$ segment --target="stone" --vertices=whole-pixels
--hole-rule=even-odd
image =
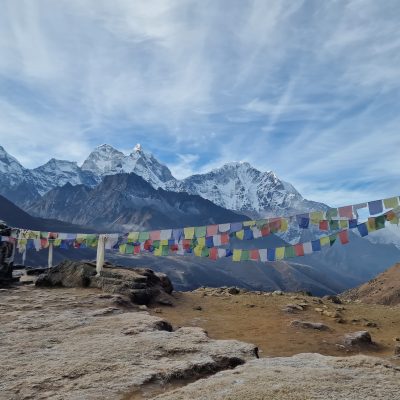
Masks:
[[[104,316],[112,314],[121,313],[123,311],[117,308],[109,307],[106,308],[97,310],[91,315],[96,316]]]
[[[240,294],[240,290],[238,288],[234,287],[230,287],[229,289],[228,287],[228,293],[232,295],[236,295]]]
[[[336,311],[323,310],[322,315],[324,315],[331,318],[339,318],[342,316]]]
[[[307,321],[306,321],[295,320],[291,321],[290,326],[298,328],[309,329],[311,329],[323,331],[330,331],[331,329],[330,327],[322,323],[311,322]]]
[[[282,296],[283,294],[283,292],[279,290],[275,290],[277,291],[272,292],[272,295],[277,296]]]
[[[192,310],[201,311],[202,311],[202,307],[200,306],[196,306],[192,308],[194,309]]]
[[[303,307],[299,305],[295,304],[287,304],[283,309],[284,312],[291,313],[296,313],[298,311],[303,311]]]
[[[399,356],[400,358],[400,345],[396,345],[394,349],[394,354],[395,356]]]
[[[333,295],[328,295],[323,297],[324,300],[329,301],[335,304],[342,304],[342,303],[341,299],[337,296]]]
[[[343,341],[345,346],[349,347],[362,346],[371,345],[373,344],[371,336],[369,332],[367,331],[356,331],[358,332],[354,332],[346,334]]]
[[[350,357],[333,357],[310,353],[312,354],[300,354],[290,357],[271,357],[251,360],[245,364],[232,370],[220,372],[208,378],[191,383],[175,390],[160,394],[155,399],[159,400],[216,399],[231,400],[256,399],[297,400],[302,399],[361,400],[373,400],[377,399],[400,400],[399,392],[400,370],[386,361],[378,358],[361,355]]]
[[[369,321],[365,323],[364,326],[368,327],[372,327],[376,328],[378,326],[377,323]]]
[[[23,286],[1,294],[1,301],[9,306],[8,314],[0,314],[2,332],[6,332],[7,340],[2,340],[0,353],[1,399],[96,399],[100,400],[132,398],[129,393],[146,388],[147,383],[170,382],[175,383],[174,379],[198,379],[208,374],[235,367],[256,358],[256,346],[234,340],[215,340],[210,338],[203,329],[193,327],[174,330],[169,322],[145,312],[138,312],[133,309],[123,309],[116,313],[103,313],[105,300],[98,298],[98,289],[60,288],[56,290],[41,289]],[[19,310],[20,306],[29,304],[29,309]],[[42,309],[34,309],[35,305],[43,305]],[[12,298],[18,293],[21,299]],[[87,306],[87,301],[94,301],[91,305]]]
[[[156,302],[164,302],[164,306],[173,304],[170,294],[172,291],[172,285],[169,279],[165,274],[155,273],[152,270],[144,268],[125,268],[106,264],[99,277],[96,273],[95,263],[82,261],[75,261],[65,260],[50,270],[38,276],[36,282],[36,286],[41,287],[93,287],[101,289],[105,292],[112,294],[120,294],[126,296],[132,302],[136,304],[148,304]]]

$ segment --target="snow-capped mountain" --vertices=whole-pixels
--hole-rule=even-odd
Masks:
[[[113,175],[121,173],[134,173],[140,176],[152,185],[156,189],[160,187],[164,188],[166,182],[175,180],[170,171],[166,166],[162,164],[151,154],[144,151],[139,143],[128,156],[107,144],[103,144],[95,149],[84,162],[82,166],[82,170],[91,172],[101,179],[102,176]]]
[[[140,145],[136,145],[131,153],[127,155],[107,144],[103,144],[94,149],[81,166],[74,162],[52,159],[45,164],[32,170],[26,169],[13,157],[9,155],[1,147],[0,158],[0,182],[4,184],[0,193],[23,207],[49,192],[52,188],[60,187],[68,183],[72,185],[83,185],[92,188],[101,183],[102,179],[106,176],[124,173],[136,173],[156,189],[160,188],[171,191],[187,193],[200,196],[224,208],[232,210],[254,217],[288,214],[316,209],[327,208],[323,204],[305,200],[293,186],[279,179],[272,171],[262,172],[254,168],[247,162],[233,162],[204,174],[196,174],[180,181],[174,178],[169,168],[161,163],[151,154],[144,151]]]
[[[95,186],[99,180],[97,175],[90,171],[81,169],[76,162],[72,162],[64,160],[57,160],[53,158],[45,164],[32,170],[31,172],[35,179],[36,183],[36,187],[41,196],[48,192],[51,188],[62,186],[68,183],[75,185],[83,184],[83,185],[91,187]]]
[[[295,212],[307,211],[313,209],[323,209],[327,207],[319,203],[305,200],[293,186],[279,179],[273,171],[262,172],[254,168],[248,162],[232,162],[204,174],[196,174],[178,182],[168,182],[167,187],[172,190],[183,191],[192,194],[197,194],[225,208],[242,212],[254,217],[289,214]]]
[[[40,197],[40,196],[35,187],[35,180],[30,170],[23,167],[15,158],[8,154],[2,146],[0,146],[0,193],[15,203],[23,205],[27,199],[31,200],[35,200]]]

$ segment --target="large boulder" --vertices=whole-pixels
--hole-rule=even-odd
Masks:
[[[345,335],[343,341],[345,346],[349,347],[353,347],[366,346],[373,345],[372,339],[370,333],[367,331],[359,331],[355,332],[349,333]]]
[[[159,299],[165,302],[169,297],[173,290],[172,283],[166,275],[156,273],[150,269],[142,268],[129,269],[109,264],[105,265],[99,277],[97,276],[96,269],[96,265],[92,262],[66,260],[43,274],[39,275],[36,281],[36,286],[43,287],[95,287],[109,293],[117,293],[129,297],[132,302],[138,304],[147,304],[155,302]]]

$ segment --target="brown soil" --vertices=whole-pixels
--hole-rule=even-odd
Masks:
[[[179,292],[174,294],[175,307],[152,308],[151,312],[155,315],[161,316],[173,324],[174,328],[181,326],[199,326],[206,330],[211,338],[222,339],[235,339],[255,344],[260,348],[260,357],[279,356],[289,356],[300,353],[318,353],[326,355],[342,356],[359,353],[384,357],[393,356],[394,348],[397,343],[395,339],[400,336],[400,306],[393,307],[347,302],[341,305],[334,304],[330,301],[296,294],[272,295],[268,293],[243,293],[236,295],[231,295],[218,289],[199,289],[193,292]],[[340,346],[343,334],[367,329],[378,346],[350,351]],[[325,323],[333,330],[329,332],[290,327],[290,321],[297,320]],[[307,304],[302,312],[288,313],[282,310],[289,304]],[[316,308],[339,314],[341,319],[322,315]],[[368,322],[377,326],[367,326]],[[201,311],[194,309],[201,307]]]
[[[397,264],[379,275],[375,278],[357,288],[349,290],[343,294],[343,298],[354,300],[359,300],[365,303],[373,304],[394,305],[400,304],[400,264]]]

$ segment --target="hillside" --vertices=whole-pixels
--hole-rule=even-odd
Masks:
[[[398,263],[366,283],[358,287],[345,292],[342,296],[343,298],[351,300],[360,300],[361,302],[371,304],[396,305],[400,304],[400,263]]]
[[[8,226],[29,229],[33,230],[54,231],[70,233],[69,232],[91,233],[96,232],[92,229],[89,229],[80,225],[76,225],[54,219],[37,218],[30,215],[21,209],[4,197],[0,195],[0,220],[5,221]]]

